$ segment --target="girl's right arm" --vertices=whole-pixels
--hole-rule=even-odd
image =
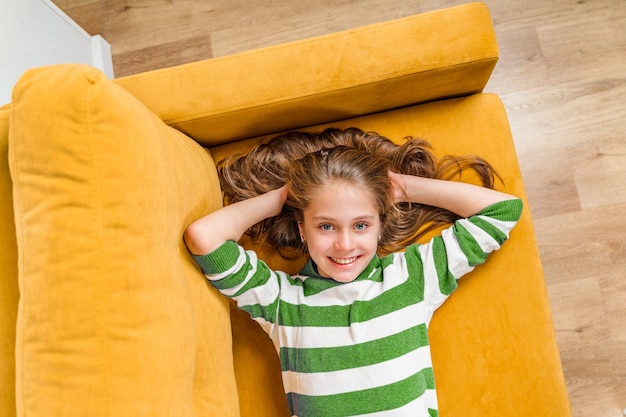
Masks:
[[[190,252],[195,255],[204,255],[212,252],[228,240],[238,241],[246,230],[262,220],[279,214],[286,200],[287,194],[285,186],[247,200],[228,205],[201,218],[190,225],[184,233],[184,240]]]

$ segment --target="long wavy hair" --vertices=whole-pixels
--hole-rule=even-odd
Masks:
[[[379,242],[379,253],[384,254],[400,250],[435,228],[456,221],[460,216],[442,208],[407,202],[394,204],[391,193],[392,189],[389,171],[423,177],[448,180],[459,177],[465,170],[473,170],[484,187],[492,188],[498,175],[488,162],[477,156],[447,156],[438,160],[432,154],[430,145],[423,140],[408,136],[400,146],[385,137],[373,132],[364,132],[356,128],[341,129],[329,128],[320,133],[291,132],[275,137],[268,142],[257,146],[246,154],[232,156],[218,163],[218,173],[226,205],[256,196],[287,184],[288,198],[280,215],[266,219],[246,231],[255,240],[262,240],[288,260],[307,253],[306,244],[300,240],[297,223],[315,195],[315,190],[333,181],[342,181],[364,187],[371,191],[379,211],[381,223],[381,238]]]

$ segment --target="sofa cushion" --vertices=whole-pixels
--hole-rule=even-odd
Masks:
[[[19,251],[19,287],[21,294],[17,332],[17,410],[27,416],[238,416],[239,412],[236,385],[233,373],[229,304],[210,287],[189,256],[181,237],[189,222],[222,205],[214,164],[209,154],[193,140],[166,125],[127,92],[97,70],[82,65],[62,65],[29,70],[14,88],[9,146],[9,158],[14,187],[16,228]]]
[[[529,210],[527,204],[521,219],[503,248],[490,256],[487,262],[460,280],[459,288],[434,315],[429,331],[441,416],[518,416],[545,415],[565,417],[571,414],[550,312],[543,273]],[[483,156],[496,168],[504,181],[495,187],[527,200],[507,117],[500,98],[491,94],[477,94],[469,97],[445,100],[308,128],[317,132],[331,126],[342,128],[354,126],[366,131],[375,131],[399,143],[408,135],[424,138],[432,144],[434,153],[438,156],[472,154]],[[235,348],[236,368],[263,366],[256,351],[271,352],[271,344],[259,326],[251,327],[243,314],[233,314],[233,330],[241,329]],[[274,268],[296,273],[304,260],[285,261],[250,239],[245,238],[241,240],[245,247],[253,249]],[[267,136],[210,148],[216,162],[229,154],[245,152],[254,145],[273,136]],[[259,388],[254,389],[255,380],[238,380],[241,395],[247,395],[251,403],[260,401]],[[475,178],[466,174],[462,181],[474,182]]]
[[[0,412],[7,417],[15,417],[15,338],[18,300],[19,296],[17,281],[17,246],[16,242],[13,209],[12,189],[7,156],[8,152],[8,142],[9,114],[8,108],[0,111]]]

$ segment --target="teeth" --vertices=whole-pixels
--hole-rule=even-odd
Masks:
[[[331,260],[336,263],[340,264],[345,265],[355,262],[357,259],[357,257],[347,258],[337,258],[331,257]]]

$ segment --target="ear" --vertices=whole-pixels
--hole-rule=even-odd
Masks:
[[[304,234],[304,230],[303,225],[301,221],[299,221],[297,222],[300,236],[303,242],[304,240],[305,242],[306,238]]]

